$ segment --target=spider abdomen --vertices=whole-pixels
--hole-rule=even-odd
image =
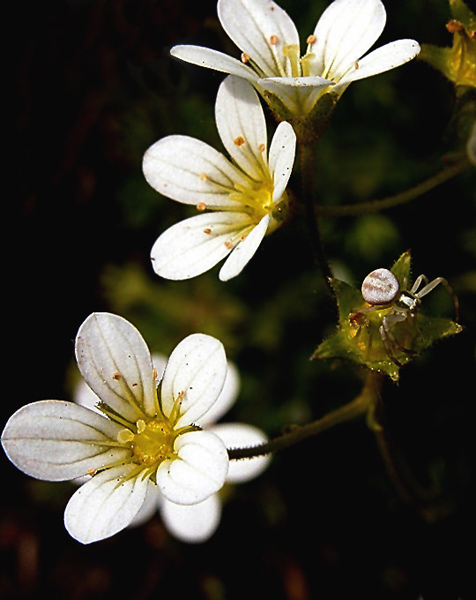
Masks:
[[[400,289],[400,285],[398,280],[392,272],[384,268],[380,268],[373,271],[364,279],[361,289],[364,300],[371,305],[385,305],[390,304],[395,301],[398,297]]]

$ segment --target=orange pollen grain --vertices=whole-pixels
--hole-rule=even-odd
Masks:
[[[271,35],[269,39],[269,41],[272,45],[276,45],[278,42],[278,37],[275,35]]]
[[[309,35],[306,41],[308,45],[309,44],[313,44],[315,43],[317,38],[316,37],[315,35]]]
[[[241,135],[234,140],[234,144],[237,146],[243,146],[241,145],[245,144],[245,140]]]
[[[244,64],[245,63],[249,62],[250,58],[249,55],[244,52],[241,55],[241,60]]]
[[[225,246],[227,249],[231,249],[232,247],[232,243],[230,241],[226,241],[225,244]]]
[[[266,147],[263,143],[258,146],[258,150],[261,152],[264,152]]]
[[[210,228],[206,228],[205,230],[204,228],[204,233],[207,234],[211,234],[211,230]]]
[[[206,204],[202,202],[201,202],[196,205],[197,210],[202,211],[204,211],[206,208]]]

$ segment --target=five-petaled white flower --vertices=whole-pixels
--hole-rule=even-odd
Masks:
[[[131,523],[131,527],[139,526],[151,518],[158,510],[166,527],[176,538],[189,543],[201,543],[209,539],[215,532],[220,522],[222,510],[222,491],[213,494],[200,503],[189,505],[181,505],[170,501],[161,494],[157,486],[151,486],[143,506]],[[236,401],[240,383],[239,374],[234,364],[229,363],[224,386],[215,404],[203,417],[197,420],[196,425],[219,436],[228,448],[257,446],[267,441],[266,435],[258,428],[241,422],[217,423],[233,405]],[[249,481],[263,473],[270,461],[270,455],[244,460],[230,462],[225,484],[231,485]],[[82,379],[75,389],[75,402],[97,411],[98,398]],[[160,381],[166,365],[166,358],[159,354],[152,354],[154,368]]]
[[[334,0],[323,13],[313,32],[307,39],[307,51],[301,58],[299,35],[293,22],[286,12],[271,0],[218,0],[218,16],[224,30],[242,52],[240,61],[213,49],[189,45],[180,45],[172,48],[171,54],[185,61],[242,77],[252,83],[274,108],[273,96],[278,97],[292,116],[303,117],[311,111],[320,97],[329,92],[339,97],[351,82],[384,72],[399,66],[414,58],[420,51],[420,45],[414,40],[404,39],[387,44],[364,56],[382,33],[386,20],[386,12],[381,0]]]
[[[219,135],[232,160],[205,143],[187,136],[173,135],[161,139],[148,149],[143,160],[144,174],[150,185],[164,195],[182,203],[195,205],[199,211],[211,210],[184,220],[165,231],[154,244],[151,255],[155,272],[164,278],[176,280],[188,279],[209,270],[224,258],[228,257],[219,272],[219,278],[225,281],[239,274],[254,254],[265,235],[275,230],[283,218],[287,202],[286,188],[294,163],[296,139],[292,126],[285,122],[279,124],[270,145],[268,155],[265,117],[258,96],[252,86],[243,79],[229,76],[218,89],[215,112]]]
[[[48,400],[31,403],[18,410],[8,421],[2,435],[2,444],[9,459],[20,469],[31,476],[52,481],[74,479],[88,474],[93,476],[73,494],[65,510],[65,525],[70,534],[82,543],[89,543],[111,536],[129,525],[140,511],[151,489],[157,486],[163,496],[172,502],[187,505],[204,502],[224,485],[229,463],[227,450],[222,440],[212,432],[203,430],[195,424],[213,407],[223,387],[227,371],[227,362],[222,344],[213,337],[197,334],[189,335],[172,351],[158,389],[148,347],[138,331],[126,319],[106,313],[94,313],[80,327],[76,340],[76,356],[79,368],[86,382],[100,399],[101,414],[72,402]]]

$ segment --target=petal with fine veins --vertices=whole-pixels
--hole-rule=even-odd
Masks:
[[[162,277],[173,280],[184,280],[201,274],[213,267],[230,253],[233,246],[230,241],[243,230],[250,226],[252,222],[247,214],[235,212],[213,212],[194,216],[177,223],[161,234],[154,244],[151,253],[152,264],[155,272]]]
[[[26,405],[12,415],[6,425],[2,435],[2,444],[9,459],[21,470],[32,477],[52,481],[67,480],[85,475],[88,471],[97,469],[111,462],[124,459],[130,454],[130,450],[110,445],[117,443],[117,434],[123,428],[101,415],[73,403],[53,400],[45,400]]]
[[[296,136],[291,125],[286,122],[282,122],[278,126],[273,137],[270,147],[269,156],[269,167],[274,183],[273,202],[277,202],[281,197],[288,183],[292,170],[294,162],[296,146]]]
[[[156,412],[156,395],[151,358],[149,350],[141,335],[133,325],[121,317],[107,313],[92,313],[81,326],[76,337],[76,356],[79,369],[87,383],[102,401],[129,421],[135,422],[144,412],[152,417]]]
[[[205,431],[195,431],[180,435],[175,442],[175,449],[179,457],[162,462],[157,471],[157,483],[164,496],[172,502],[186,505],[201,502],[219,490],[224,484],[228,469],[228,456],[226,448],[220,438],[212,433]]]
[[[72,537],[84,544],[94,542],[111,536],[128,526],[137,514],[144,503],[149,486],[153,485],[149,480],[138,477],[129,477],[138,466],[129,464],[112,468],[102,472],[95,476],[75,492],[68,503],[64,516],[65,526]]]
[[[270,0],[219,0],[217,7],[218,16],[225,31],[235,44],[253,60],[265,76],[279,75],[287,72],[287,60],[283,53],[283,45],[293,45],[299,47],[299,36],[293,21],[285,11],[274,2]]]
[[[235,247],[219,271],[219,280],[226,281],[238,275],[243,269],[256,252],[267,231],[270,221],[270,215],[266,214],[261,220],[250,232],[245,239],[239,242]]]
[[[189,63],[245,78],[252,83],[256,81],[257,77],[256,73],[250,68],[238,60],[218,51],[206,47],[190,45],[178,45],[173,47],[170,51],[171,55],[184,61]]]
[[[161,388],[161,400],[163,412],[167,418],[179,416],[175,429],[194,423],[202,417],[218,398],[225,381],[227,370],[227,364],[225,351],[220,341],[210,336],[202,334],[192,334],[180,342],[171,354],[165,370]],[[174,414],[178,409],[178,415]]]
[[[316,41],[313,47],[313,52],[322,62],[324,69],[323,76],[338,81],[348,69],[352,65],[372,46],[382,33],[386,20],[385,8],[380,0],[334,0],[323,13],[316,26],[314,33]]]
[[[210,538],[216,530],[220,521],[222,510],[221,502],[217,494],[213,494],[205,500],[199,503],[191,505],[180,505],[169,501],[165,499],[161,506],[161,516],[168,530],[179,540],[189,543],[200,543],[204,542]]]
[[[304,116],[310,111],[321,94],[334,84],[333,82],[320,76],[296,77],[277,77],[258,79],[258,86],[276,96],[294,116],[300,115]]]
[[[267,135],[265,117],[257,94],[253,87],[246,81],[240,78],[229,76],[224,81],[219,88],[217,96],[215,112],[217,127],[221,139],[226,149],[232,158],[241,169],[256,181],[262,180],[266,166],[265,160],[267,144]]]
[[[236,400],[240,386],[240,377],[237,367],[228,360],[227,371],[224,385],[217,400],[204,416],[196,421],[196,424],[202,427],[218,421],[232,407]]]
[[[164,195],[182,203],[195,205],[202,203],[210,207],[236,207],[237,203],[229,199],[228,195],[230,191],[234,190],[235,183],[246,185],[249,180],[222,154],[207,144],[197,139],[181,135],[172,135],[161,139],[155,143],[146,151],[143,161],[143,169],[146,180],[155,189]]]
[[[351,69],[336,86],[337,89],[342,85],[346,85],[351,82],[385,72],[401,65],[411,60],[417,56],[420,51],[420,46],[415,40],[407,39],[402,39],[385,45],[377,49],[358,61],[358,69]]]

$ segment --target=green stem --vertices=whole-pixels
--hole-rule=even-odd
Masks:
[[[304,203],[307,225],[309,230],[314,257],[317,265],[320,270],[325,282],[328,291],[333,296],[334,294],[329,282],[332,277],[332,273],[329,266],[325,253],[319,226],[319,215],[315,200],[315,187],[314,183],[315,165],[313,149],[313,145],[303,144],[299,144],[298,148],[300,164],[302,201]]]
[[[347,205],[335,206],[320,206],[319,211],[320,215],[328,217],[353,216],[375,212],[390,208],[407,203],[423,195],[434,188],[459,174],[468,168],[471,165],[466,157],[460,161],[450,166],[443,169],[435,175],[429,178],[404,192],[381,199],[377,199],[372,201]]]
[[[368,414],[369,410],[375,403],[376,393],[378,393],[378,389],[375,384],[374,372],[370,372],[361,393],[351,402],[331,412],[319,419],[303,426],[294,426],[290,431],[263,444],[254,447],[244,448],[229,449],[228,452],[230,460],[234,460],[247,459],[259,456],[267,455],[279,450],[284,449],[327,430],[337,425],[351,420],[364,414]]]

